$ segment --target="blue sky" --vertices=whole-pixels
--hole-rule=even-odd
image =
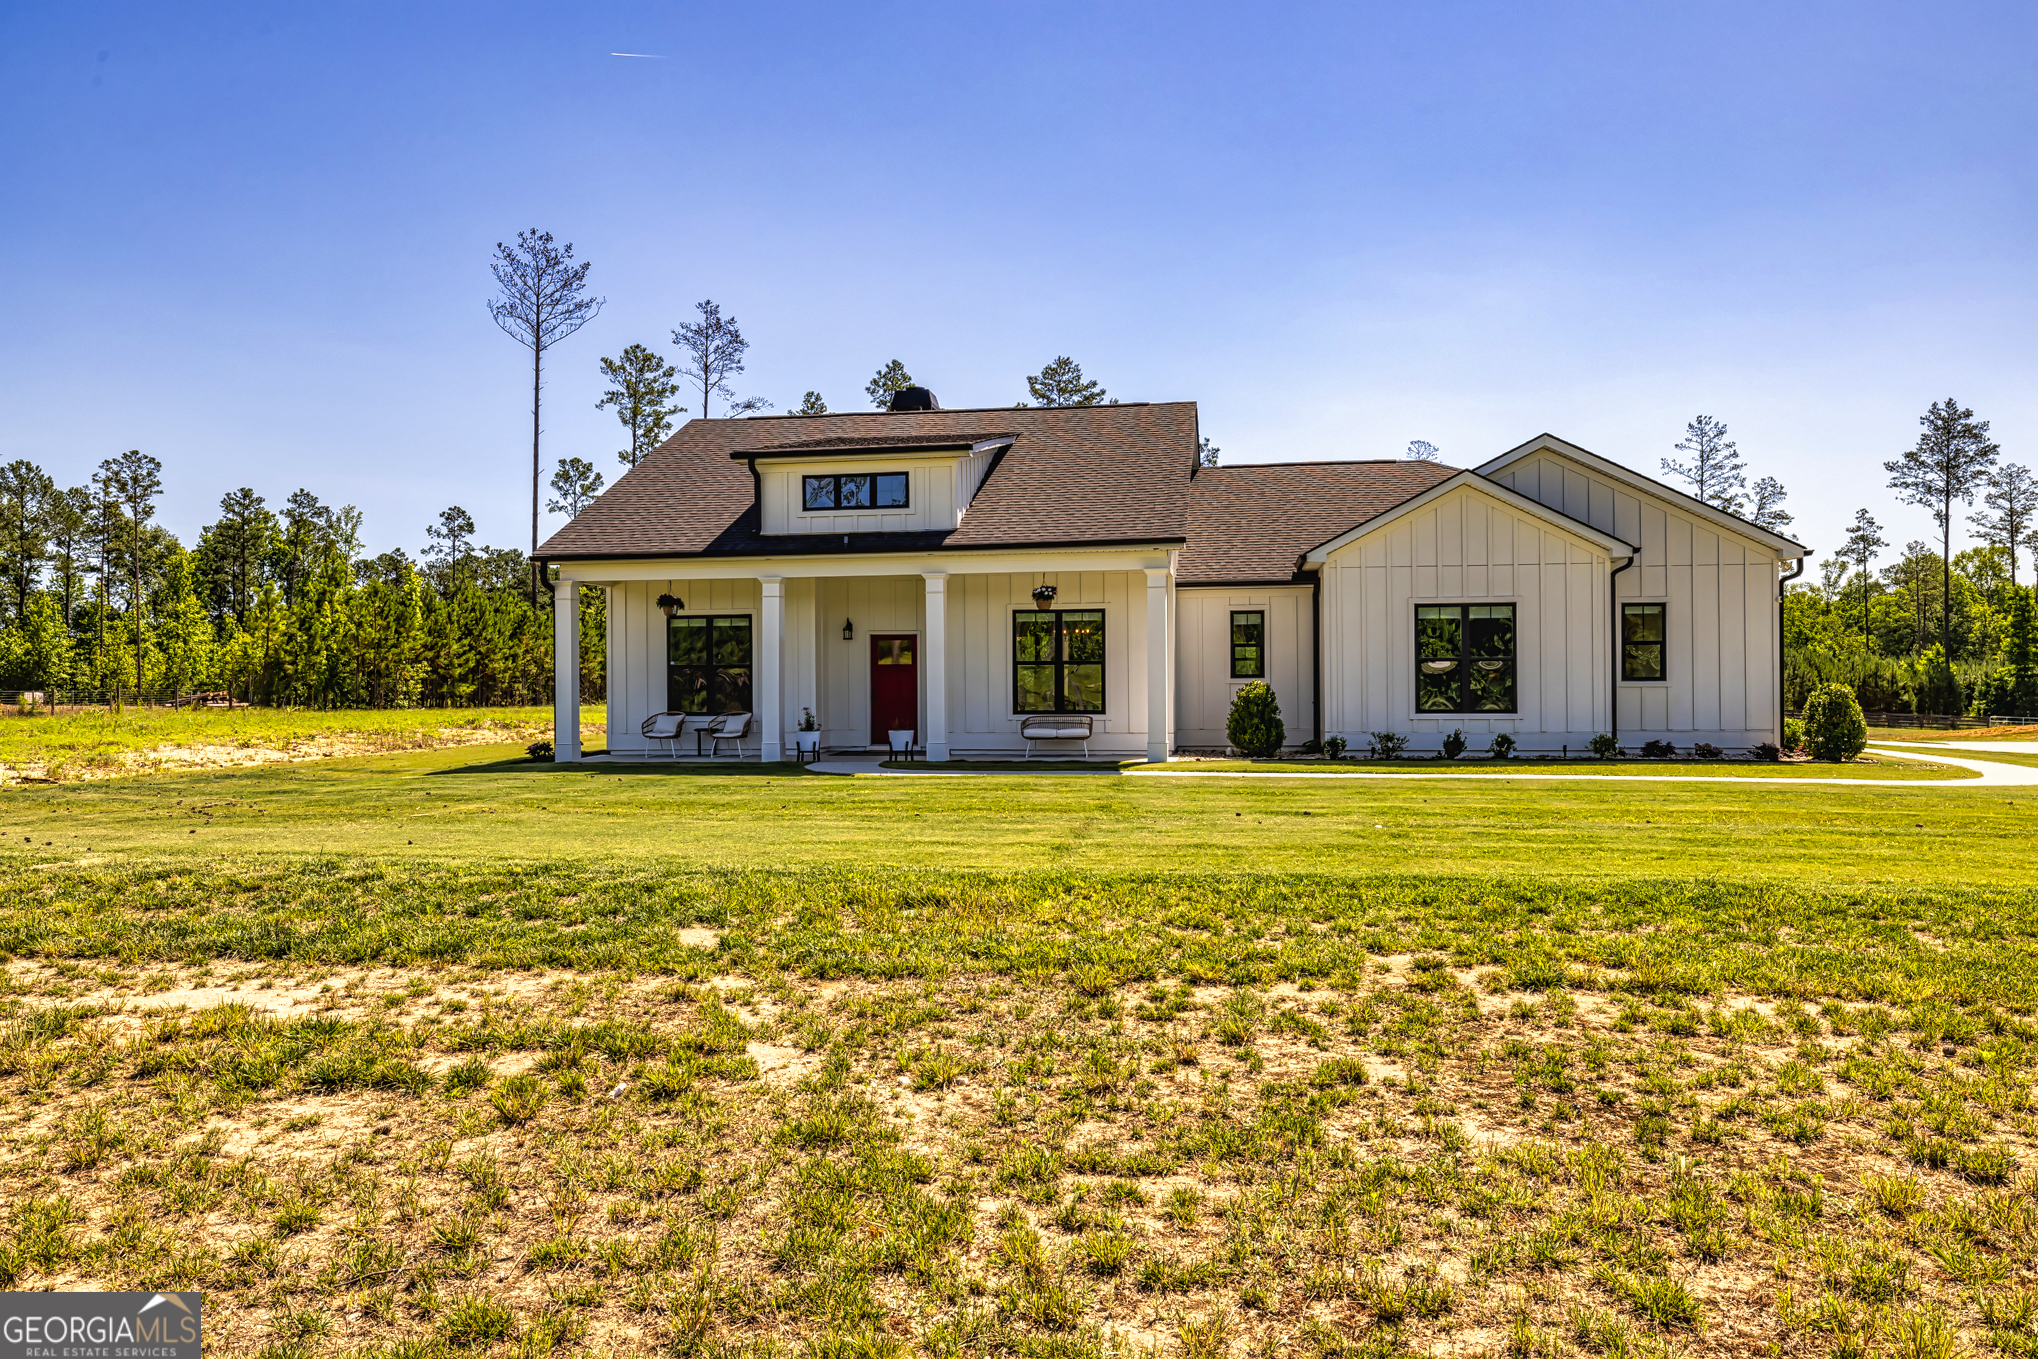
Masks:
[[[526,356],[488,321],[490,248],[533,224],[575,244],[607,308],[556,353],[547,392],[547,460],[575,453],[614,475],[621,431],[597,400],[599,358],[635,341],[664,347],[700,297],[721,301],[754,345],[740,389],[788,406],[813,387],[837,410],[860,408],[869,374],[895,356],[952,407],[1022,400],[1024,375],[1066,352],[1122,399],[1193,399],[1227,462],[1398,456],[1413,437],[1470,466],[1546,429],[1650,473],[1697,412],[1725,419],[1752,469],[1785,480],[1801,537],[1825,554],[1864,504],[1901,540],[1931,535],[1925,512],[1893,504],[1879,464],[1911,443],[1924,406],[1950,393],[1991,421],[2008,458],[2038,460],[2032,182],[2038,9],[2006,4],[1445,4],[459,5],[13,4],[0,9],[0,224],[12,323],[0,328],[0,457],[30,457],[74,485],[105,455],[139,446],[166,463],[165,523],[190,542],[225,490],[247,484],[279,503],[298,485],[365,510],[370,547],[417,546],[440,507],[464,504],[490,543],[521,544],[529,510]]]

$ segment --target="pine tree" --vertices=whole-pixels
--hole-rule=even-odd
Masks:
[[[1075,407],[1105,404],[1106,392],[1097,382],[1085,379],[1080,366],[1069,356],[1058,356],[1038,374],[1026,377],[1026,381],[1032,404],[1041,407]]]
[[[1995,470],[1988,479],[1988,488],[1982,498],[1984,513],[1972,517],[1970,521],[1977,535],[1987,544],[2004,548],[2009,554],[2010,582],[2015,585],[2019,549],[2029,541],[2034,509],[2038,509],[2038,481],[2023,465],[2009,464]]]
[[[629,435],[629,448],[618,452],[619,461],[634,467],[667,437],[673,425],[672,417],[687,410],[671,402],[678,392],[677,370],[645,346],[632,343],[616,358],[601,358],[601,371],[612,385],[596,404],[597,409],[612,408]]]
[[[889,410],[892,394],[915,385],[915,381],[899,359],[893,359],[878,370],[865,389],[874,407],[880,410]]]
[[[1951,537],[1955,502],[1965,505],[1985,480],[2000,451],[1988,438],[1989,421],[1976,421],[1971,410],[1962,409],[1950,396],[1945,402],[1934,402],[1919,422],[1923,430],[1916,444],[1896,459],[1884,462],[1884,470],[1891,474],[1889,484],[1904,502],[1928,509],[1942,533],[1941,563],[1945,581],[1941,615],[1942,648],[1951,655]]]
[[[1745,486],[1745,469],[1735,443],[1727,439],[1728,427],[1708,415],[1701,414],[1688,423],[1685,438],[1674,446],[1675,450],[1689,454],[1692,462],[1685,464],[1666,459],[1661,460],[1661,470],[1690,482],[1694,498],[1730,513],[1738,513],[1743,502],[1742,490]]]

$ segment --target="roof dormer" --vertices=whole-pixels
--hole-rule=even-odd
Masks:
[[[951,531],[961,526],[969,505],[999,455],[1015,441],[1012,435],[989,434],[975,438],[934,443],[919,441],[830,440],[737,451],[730,456],[748,462],[755,472],[761,532],[766,536],[863,533]]]

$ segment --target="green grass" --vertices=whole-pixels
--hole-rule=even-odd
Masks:
[[[0,1287],[200,1287],[225,1352],[337,1355],[546,1354],[1060,1356],[1161,1353],[1734,1355],[1758,1335],[1792,1353],[2031,1352],[2038,1263],[2038,903],[2028,845],[2038,797],[1976,787],[1126,778],[844,779],[782,766],[551,767],[476,747],[12,788],[0,803]]]
[[[0,764],[18,769],[28,765],[54,779],[113,770],[156,752],[198,746],[243,750],[288,750],[326,743],[356,750],[393,750],[435,747],[495,734],[495,740],[532,739],[551,733],[552,715],[550,708],[488,708],[437,710],[312,710],[261,708],[209,709],[133,708],[32,716],[0,715]]]
[[[1977,778],[1971,771],[1932,762],[1927,755],[1878,754],[1845,763],[1761,763],[1748,761],[1564,760],[1523,759],[1501,762],[1484,759],[1457,761],[1427,759],[1333,761],[1296,759],[1258,761],[1202,759],[1156,766],[1144,761],[882,761],[883,768],[902,772],[1152,774],[1187,773],[1249,773],[1276,777],[1286,774],[1388,774],[1409,776],[1447,774],[1498,774],[1514,777],[1569,774],[1671,777],[1834,778],[1881,780]]]
[[[1474,760],[1447,761],[1432,759],[1309,761],[1201,760],[1164,767],[1202,772],[1247,772],[1272,775],[1287,773],[1380,773],[1405,775],[1496,774],[1526,778],[1541,775],[1581,774],[1649,777],[1830,778],[1885,780],[1968,778],[1976,775],[1957,767],[1933,763],[1927,755],[1876,754],[1860,760],[1841,763],[1797,762],[1554,759]],[[1162,767],[1140,763],[1127,766],[1129,772],[1161,772]]]
[[[305,856],[343,856],[356,863],[468,864],[501,860],[696,869],[815,868],[911,872],[958,869],[1365,875],[1592,881],[1759,881],[1792,884],[2027,884],[2033,872],[2024,845],[2038,798],[2015,789],[1805,786],[1788,790],[1735,784],[1520,781],[989,777],[965,779],[842,778],[757,766],[626,766],[593,771],[528,763],[501,749],[471,747],[230,771],[196,771],[10,790],[0,806],[0,869],[88,859],[92,868],[298,861]]]

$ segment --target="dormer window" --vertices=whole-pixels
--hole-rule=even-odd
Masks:
[[[802,505],[805,512],[820,512],[874,508],[903,508],[908,506],[909,474],[900,473],[809,475],[803,477]]]

